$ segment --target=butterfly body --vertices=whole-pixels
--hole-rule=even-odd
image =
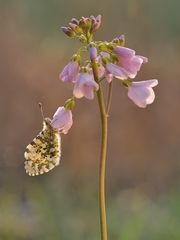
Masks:
[[[48,172],[56,166],[59,165],[61,153],[61,140],[60,135],[58,129],[53,128],[51,125],[51,119],[47,118],[45,118],[43,122],[43,128],[41,132],[33,140],[26,148],[26,150],[24,154],[25,160],[26,158],[25,165],[25,169],[27,174],[31,176],[33,176],[41,174]]]

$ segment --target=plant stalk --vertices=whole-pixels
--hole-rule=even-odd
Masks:
[[[101,147],[100,157],[99,176],[99,200],[100,216],[101,236],[101,240],[107,240],[107,229],[106,216],[105,197],[105,167],[107,151],[107,130],[108,124],[106,111],[103,94],[102,91],[100,84],[99,85],[99,89],[97,92],[97,97],[100,111],[101,121],[102,132]],[[98,83],[98,68],[96,64],[95,60],[91,60],[92,64],[92,67],[95,81]]]
[[[110,106],[111,106],[112,94],[113,82],[112,80],[109,84],[108,95],[106,109],[107,118],[109,116]]]

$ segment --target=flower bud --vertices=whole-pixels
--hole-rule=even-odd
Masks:
[[[112,60],[115,64],[115,61],[117,63],[119,61],[117,56],[115,54],[111,54]]]
[[[128,79],[122,81],[123,86],[128,87],[130,87],[132,84],[132,80]]]
[[[72,61],[76,61],[80,66],[81,59],[81,56],[78,54],[74,54],[71,59]]]
[[[82,33],[82,29],[77,25],[72,23],[69,23],[69,27],[76,33]]]
[[[98,49],[101,51],[107,51],[108,50],[107,45],[107,44],[102,42],[102,44],[101,42],[98,46]]]
[[[125,44],[125,35],[123,33],[121,36],[120,34],[119,40],[119,44],[120,46],[124,46]]]
[[[79,21],[75,18],[72,18],[71,21],[71,23],[78,25],[79,25]]]
[[[123,34],[118,37],[114,38],[112,42],[115,43],[120,46],[124,46],[125,44],[125,36]]]
[[[95,46],[91,46],[89,49],[90,58],[91,60],[95,60],[97,57],[97,50]]]
[[[81,18],[79,22],[79,26],[82,28],[85,33],[87,33],[91,27],[92,25],[91,19],[90,18],[86,18],[82,17]]]
[[[89,73],[89,67],[85,66],[82,66],[80,69],[80,73],[84,72],[85,73]]]
[[[81,28],[85,28],[87,23],[87,18],[83,17],[81,17],[79,21],[79,25]]]
[[[67,111],[69,110],[73,110],[75,106],[75,100],[73,96],[72,98],[71,98],[66,101],[64,106]]]
[[[61,29],[66,35],[70,37],[73,37],[77,34],[69,27],[61,27]]]
[[[99,28],[101,24],[102,16],[100,15],[99,14],[96,18],[96,20],[94,24],[92,26],[92,32],[96,32]]]
[[[115,43],[119,44],[117,43],[119,43],[119,39],[117,38],[118,37],[114,38],[112,42]]]
[[[105,65],[111,62],[109,58],[107,57],[102,57],[102,63]]]
[[[91,14],[90,18],[93,25],[96,21],[96,18],[92,15]]]
[[[78,37],[80,41],[80,42],[85,43],[87,42],[87,38],[82,34]]]
[[[86,23],[86,28],[89,29],[91,28],[92,22],[90,18],[87,18]]]

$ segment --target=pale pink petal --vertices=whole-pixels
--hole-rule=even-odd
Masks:
[[[104,69],[103,65],[100,64],[99,68],[98,66],[98,76],[99,78],[103,77],[103,76],[105,73],[105,67]]]
[[[88,81],[84,82],[83,86],[84,85],[86,85],[90,87],[95,89],[97,91],[99,89],[99,85],[95,82],[93,78],[91,80],[89,79]]]
[[[154,91],[150,88],[134,88],[130,87],[128,91],[128,97],[138,106],[142,108],[144,108],[149,104],[153,102],[155,97]]]
[[[79,72],[79,65],[77,61],[71,61],[70,63],[66,65],[62,71],[59,76],[60,80],[62,80],[64,82],[75,82],[78,74]]]
[[[79,87],[75,84],[73,92],[73,95],[77,98],[81,98],[85,95],[84,94],[81,88],[77,88]]]
[[[105,73],[105,77],[108,83],[110,83],[113,79],[113,74],[109,72],[106,70]]]
[[[114,48],[115,53],[117,54],[119,58],[126,59],[133,58],[131,57],[135,56],[135,51],[131,49],[125,47],[117,46]]]
[[[148,63],[148,58],[143,56],[137,55],[136,56],[142,59],[144,64],[147,63]]]
[[[94,91],[92,87],[90,86],[84,85],[83,88],[83,93],[86,98],[90,100],[92,100],[94,97]]]
[[[149,80],[135,82],[132,82],[132,86],[137,87],[154,87],[158,85],[158,80],[156,79],[153,79]]]
[[[140,69],[143,62],[142,58],[135,56],[130,60],[131,61],[127,60],[129,61],[122,59],[119,65],[117,66],[121,65],[120,66],[123,68],[128,72],[128,76],[131,78],[134,78],[137,74],[137,73]]]
[[[106,66],[106,68],[108,71],[109,72],[114,76],[119,79],[124,80],[128,78],[128,74],[129,74],[126,70],[121,67],[116,65],[112,63],[107,63]]]
[[[81,88],[81,81],[78,79],[80,78],[78,78],[74,86],[73,95],[77,98],[82,98],[83,96],[83,92]]]
[[[102,16],[100,15],[99,14],[96,18],[97,23],[98,22],[101,22],[102,20]]]
[[[70,121],[63,127],[62,132],[63,134],[67,134],[70,128],[72,127],[73,121]]]
[[[68,81],[66,80],[67,78],[68,66],[67,64],[59,75],[60,80],[64,81],[62,82]]]
[[[102,61],[101,56],[98,56],[96,59],[96,60],[98,63],[99,64],[98,69],[98,76],[99,78],[103,77],[103,76],[105,73],[105,69],[103,65],[102,66]]]

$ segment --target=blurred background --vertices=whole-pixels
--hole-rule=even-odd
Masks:
[[[90,101],[83,99],[77,102],[73,115],[75,123],[67,135],[62,135],[62,156],[61,165],[47,174],[36,177],[30,177],[25,173],[23,156],[26,145],[35,137],[42,127],[42,119],[37,103],[42,101],[46,116],[52,117],[58,106],[63,105],[66,99],[72,96],[72,85],[62,83],[58,78],[59,73],[75,51],[82,45],[76,41],[68,38],[60,31],[60,27],[66,25],[72,17],[88,16],[102,14],[103,18],[102,25],[96,36],[96,40],[110,40],[121,34],[126,34],[126,46],[136,49],[137,53],[149,57],[149,64],[145,64],[135,80],[143,80],[155,78],[159,79],[159,86],[155,88],[156,96],[156,101],[145,109],[141,109],[134,105],[127,97],[127,93],[118,80],[114,81],[114,90],[109,122],[109,137],[106,182],[106,199],[109,240],[180,240],[180,124],[180,70],[180,17],[179,12],[180,0],[110,0],[73,1],[55,0],[0,0],[0,24],[1,28],[0,47],[0,83],[0,107],[1,111],[0,118],[1,133],[0,142],[0,240],[73,240],[96,240],[100,239],[98,207],[98,170],[99,160],[100,126],[98,107],[96,99]]]

